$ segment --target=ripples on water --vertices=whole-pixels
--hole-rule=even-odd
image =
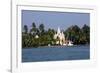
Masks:
[[[90,49],[89,45],[85,45],[87,46],[73,46],[67,47],[65,46],[61,47],[63,46],[57,47],[58,46],[54,47],[44,47],[32,48],[28,48],[22,49],[22,62],[31,62],[46,61],[52,61],[67,60],[83,60],[91,58],[90,57]]]

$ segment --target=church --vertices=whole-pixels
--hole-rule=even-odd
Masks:
[[[56,33],[54,34],[54,38],[56,41],[56,45],[63,45],[72,46],[72,44],[73,46],[72,41],[66,39],[64,34],[63,31],[62,32],[58,26],[58,29]]]
[[[54,36],[55,41],[56,39],[56,44],[61,45],[66,45],[65,34],[64,36],[63,30],[62,32],[58,26],[58,29]]]

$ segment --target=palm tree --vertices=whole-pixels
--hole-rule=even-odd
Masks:
[[[40,24],[39,29],[41,34],[43,34],[45,30],[44,29],[44,24]]]
[[[27,25],[24,25],[24,33],[27,34],[28,33],[28,29]]]
[[[36,35],[36,26],[34,22],[32,24],[32,29],[31,27],[30,32],[32,35]]]

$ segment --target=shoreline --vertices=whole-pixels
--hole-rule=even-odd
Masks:
[[[44,46],[32,47],[27,47],[21,49],[25,49],[30,48],[28,49],[35,48],[61,48],[66,47],[70,47],[83,46],[90,46],[90,44],[85,44],[87,45],[76,45],[70,46],[64,45],[66,46],[62,45],[50,46]]]

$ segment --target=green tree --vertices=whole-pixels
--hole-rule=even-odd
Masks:
[[[36,25],[33,21],[32,26],[31,30],[30,28],[30,32],[34,37],[36,35],[37,31]]]
[[[64,34],[65,32],[65,37],[69,40],[73,41],[75,43],[73,44],[78,44],[79,43],[79,39],[80,35],[79,36],[80,32],[80,28],[76,25],[70,27],[66,30],[65,30]]]
[[[90,27],[85,24],[84,25],[82,28],[82,32],[89,35],[90,29]]]
[[[86,44],[89,44],[90,42],[90,27],[85,24],[84,25],[81,30],[82,34],[82,38],[84,38],[83,42],[84,40]]]
[[[36,28],[36,26],[34,22],[32,24],[32,28]]]
[[[52,39],[53,39],[53,37],[55,33],[55,31],[54,30],[49,28],[47,32],[48,36],[49,34]]]
[[[24,33],[27,34],[28,33],[28,29],[27,25],[24,25]]]
[[[40,24],[39,29],[41,33],[44,33],[44,24]]]

